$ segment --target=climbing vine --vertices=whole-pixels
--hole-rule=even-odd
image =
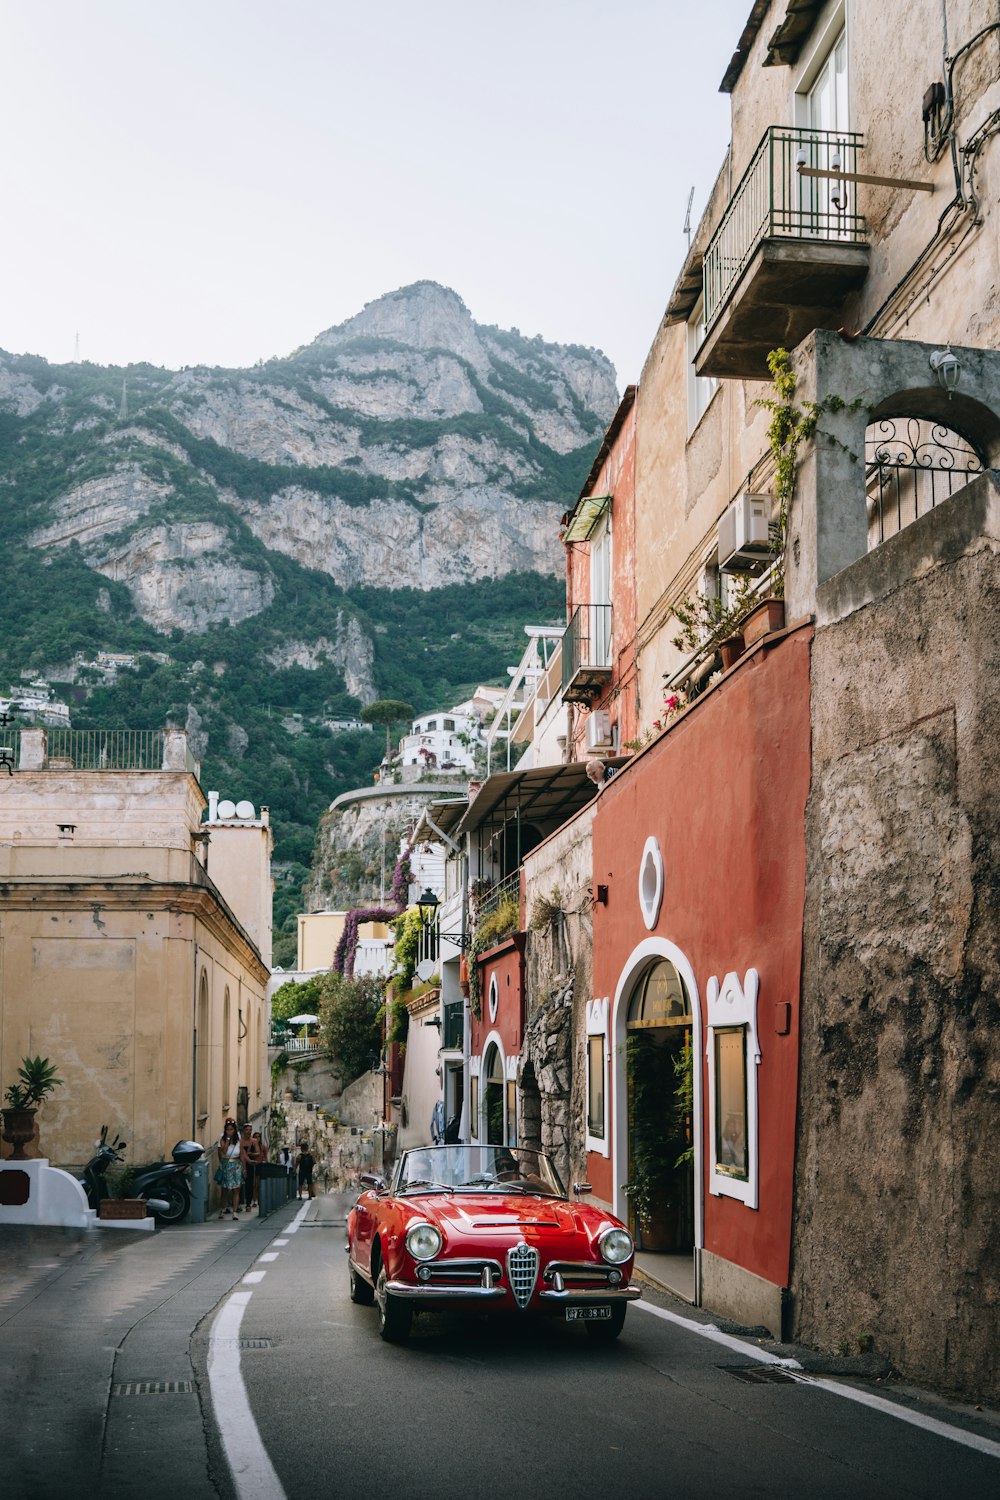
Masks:
[[[519,930],[520,918],[519,904],[513,897],[505,897],[500,903],[496,910],[479,923],[471,944],[468,963],[470,1005],[475,1018],[480,1019],[482,1012],[482,996],[478,962],[480,955],[499,943],[510,934]]]

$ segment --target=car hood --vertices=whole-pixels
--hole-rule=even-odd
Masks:
[[[430,1206],[432,1214],[442,1227],[463,1237],[496,1239],[507,1234],[522,1235],[534,1231],[546,1235],[575,1235],[586,1231],[587,1227],[577,1208],[561,1200],[519,1195],[507,1195],[493,1193],[457,1195],[451,1198],[436,1198]]]

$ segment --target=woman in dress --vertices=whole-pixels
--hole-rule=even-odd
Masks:
[[[240,1138],[234,1118],[227,1118],[216,1148],[219,1156],[219,1168],[217,1178],[222,1189],[222,1210],[218,1217],[223,1220],[229,1211],[233,1220],[238,1220],[238,1207],[243,1175]]]

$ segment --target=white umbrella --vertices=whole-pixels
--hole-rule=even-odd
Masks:
[[[286,1024],[293,1025],[299,1025],[318,1024],[318,1016],[311,1014],[301,1014],[289,1018]]]

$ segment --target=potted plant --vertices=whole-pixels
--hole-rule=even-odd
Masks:
[[[6,1106],[2,1111],[4,1128],[3,1137],[13,1148],[10,1160],[24,1160],[28,1157],[24,1148],[34,1135],[37,1106],[62,1083],[48,1059],[37,1056],[23,1058],[18,1071],[18,1080],[5,1091]]]

